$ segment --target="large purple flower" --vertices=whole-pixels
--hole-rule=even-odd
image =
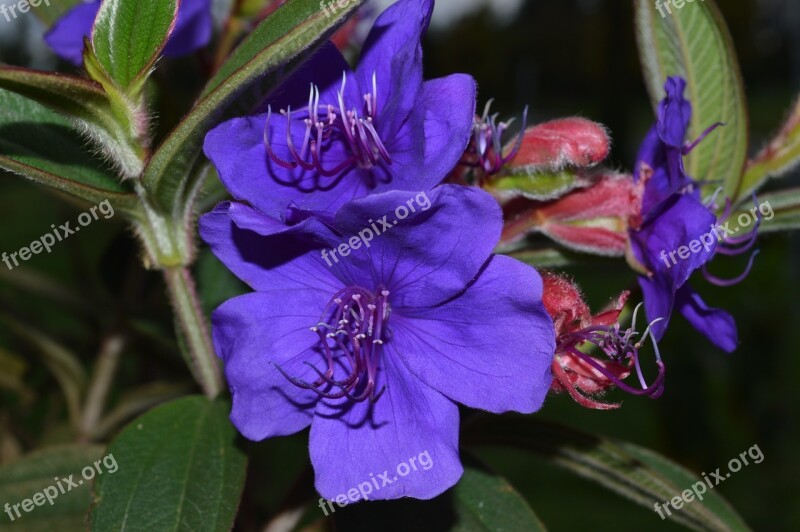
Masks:
[[[83,63],[84,38],[90,35],[97,14],[102,0],[95,0],[81,3],[65,13],[45,35],[45,40],[57,55],[77,66]],[[211,38],[213,26],[211,11],[211,0],[182,0],[176,25],[164,50],[164,54],[171,57],[186,55],[206,45]]]
[[[440,183],[459,161],[469,141],[475,109],[476,84],[469,75],[456,75],[423,82],[421,38],[427,28],[433,7],[433,0],[399,0],[379,16],[366,42],[357,68],[353,72],[334,46],[328,43],[279,89],[261,114],[230,120],[213,129],[205,139],[205,153],[215,165],[226,188],[235,198],[246,200],[266,214],[292,224],[308,215],[306,211],[331,214],[350,199],[388,190],[427,190]]]
[[[686,82],[681,78],[668,78],[665,88],[667,96],[660,105],[657,123],[647,136],[640,150],[635,176],[644,186],[642,201],[641,224],[630,231],[631,245],[635,258],[649,274],[639,276],[639,283],[643,292],[648,321],[661,320],[653,325],[652,332],[658,341],[663,337],[673,310],[677,310],[700,332],[719,348],[729,352],[734,350],[739,342],[734,318],[725,311],[708,307],[688,282],[694,271],[704,269],[717,253],[737,254],[748,250],[755,243],[755,234],[742,240],[728,239],[727,243],[720,243],[720,233],[717,229],[718,219],[711,203],[705,204],[701,199],[699,187],[685,172],[683,158],[696,143],[686,146],[686,136],[692,113],[691,104],[684,97]],[[724,285],[731,284],[706,275],[709,280]],[[746,244],[738,249],[728,248],[726,244]],[[694,242],[701,242],[702,246],[687,247]]]
[[[291,434],[310,426],[310,452],[319,493],[330,500],[376,478],[378,489],[371,488],[370,499],[390,499],[406,496],[428,500],[455,484],[462,473],[458,447],[459,411],[456,403],[493,412],[533,412],[541,406],[551,383],[550,367],[554,351],[554,326],[542,303],[542,281],[535,269],[507,257],[491,255],[500,235],[503,217],[495,200],[482,190],[445,184],[426,193],[391,191],[347,202],[334,216],[335,233],[313,217],[281,234],[272,234],[275,220],[250,207],[234,202],[223,204],[200,220],[201,234],[218,257],[256,292],[230,300],[213,313],[213,335],[233,396],[232,421],[242,434],[253,440]],[[398,478],[396,467],[425,452],[434,466]],[[416,212],[406,217],[416,196]],[[388,483],[377,478],[389,470]]]

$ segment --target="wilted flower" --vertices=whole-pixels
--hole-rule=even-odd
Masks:
[[[331,214],[349,200],[366,195],[391,190],[426,190],[438,185],[456,164],[468,143],[475,106],[476,82],[468,75],[456,75],[423,82],[421,38],[428,26],[433,6],[433,0],[400,0],[387,9],[377,20],[365,44],[358,67],[353,72],[332,43],[323,47],[273,96],[263,114],[229,120],[207,134],[204,150],[216,167],[224,184],[234,197],[245,199],[264,213],[291,224],[308,217],[308,211]]]
[[[245,437],[254,440],[295,433],[311,425],[310,452],[319,493],[330,499],[426,450],[435,466],[428,471],[385,484],[369,498],[389,499],[407,496],[428,500],[452,486],[463,472],[458,449],[459,410],[456,403],[497,413],[508,411],[530,413],[540,408],[550,386],[554,344],[553,322],[543,307],[541,278],[533,268],[504,256],[492,256],[502,225],[500,209],[489,194],[476,189],[445,184],[428,192],[431,207],[391,226],[390,230],[368,241],[365,230],[415,194],[394,190],[345,203],[333,219],[336,234],[323,224],[264,237],[275,220],[239,203],[224,205],[201,219],[201,234],[224,264],[256,290],[224,304],[213,313],[213,335],[233,396],[232,421]],[[336,262],[324,260],[322,249],[346,246],[350,250]]]
[[[45,35],[45,40],[57,55],[77,66],[83,64],[83,55],[84,39],[90,36],[96,16],[101,6],[101,0],[96,0],[89,2],[83,2],[66,12]],[[211,11],[211,0],[184,0],[180,6],[176,24],[164,50],[165,55],[175,57],[186,55],[208,44],[212,34],[213,22]]]
[[[665,370],[655,339],[651,338],[656,355],[656,364],[660,372],[653,383],[648,385],[644,378],[638,353],[650,335],[651,327],[647,328],[640,338],[636,328],[638,308],[634,312],[633,322],[630,328],[622,330],[619,323],[620,314],[629,296],[628,292],[622,293],[612,307],[593,316],[575,284],[563,277],[546,272],[543,276],[543,301],[548,312],[554,320],[556,332],[556,354],[552,365],[553,377],[552,390],[556,392],[566,391],[579,404],[587,408],[603,410],[619,408],[620,404],[599,401],[596,397],[614,386],[629,393],[657,398],[663,393]],[[641,388],[632,387],[623,381],[635,370]],[[598,358],[583,349],[590,345],[604,352],[607,358]]]
[[[665,255],[709,234],[715,234],[718,221],[712,201],[704,203],[695,182],[684,170],[683,157],[717,125],[711,126],[699,140],[689,146],[684,143],[692,111],[691,105],[684,97],[686,82],[682,78],[672,77],[666,83],[666,97],[660,106],[657,124],[650,132],[642,145],[634,178],[644,187],[640,215],[632,221],[630,234],[631,252],[629,259],[639,274],[639,283],[643,291],[647,315],[650,320],[663,319],[652,327],[655,339],[661,339],[669,322],[673,309],[677,310],[716,346],[728,352],[733,351],[738,343],[736,326],[733,317],[725,311],[708,307],[687,281],[698,268],[704,269],[716,253],[731,255],[748,251],[755,242],[756,230],[748,237],[728,240],[728,244],[745,246],[738,248],[719,243],[717,237],[706,237],[704,245],[678,261],[665,260]],[[724,285],[732,283],[706,275],[711,282]],[[754,253],[744,275],[732,282],[738,282],[748,273],[753,263]]]

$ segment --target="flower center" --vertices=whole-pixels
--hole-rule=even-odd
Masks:
[[[301,168],[309,171],[314,170],[327,177],[333,177],[346,170],[356,167],[371,169],[382,161],[387,164],[391,164],[391,158],[375,126],[377,111],[377,80],[374,72],[372,80],[372,92],[363,95],[363,102],[347,108],[344,99],[347,74],[343,72],[341,89],[337,93],[337,103],[321,103],[319,88],[311,83],[307,109],[293,114],[291,108],[279,110],[287,119],[285,140],[291,159],[287,161],[278,156],[272,148],[269,126],[272,114],[270,105],[264,133],[264,142],[269,158],[280,166],[290,169]],[[326,168],[321,159],[325,147],[335,142],[342,142],[347,147],[348,157],[333,168]],[[298,149],[295,145],[291,135],[293,118],[299,118],[305,125],[305,132],[302,146]]]
[[[386,387],[376,393],[376,379],[378,364],[388,332],[387,324],[391,309],[388,298],[390,292],[380,287],[376,294],[360,287],[348,287],[337,292],[325,308],[318,324],[311,327],[311,331],[319,335],[321,351],[325,359],[326,368],[324,372],[309,362],[305,362],[319,377],[315,382],[308,382],[288,376],[280,366],[276,366],[283,375],[294,384],[302,388],[311,390],[326,398],[335,399],[346,397],[358,403],[367,399],[374,403],[382,394]],[[336,367],[347,369],[343,379],[335,379]]]

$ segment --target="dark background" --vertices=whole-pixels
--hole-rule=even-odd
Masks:
[[[794,381],[800,374],[800,341],[794,328],[800,319],[799,293],[800,237],[771,234],[760,241],[761,253],[752,274],[737,288],[719,289],[698,279],[694,284],[709,304],[730,310],[739,324],[741,348],[730,356],[717,351],[678,316],[660,347],[668,368],[666,394],[657,401],[612,392],[608,399],[625,402],[622,409],[608,413],[584,410],[566,396],[550,397],[539,417],[646,446],[697,472],[713,471],[755,444],[765,455],[763,463],[748,465],[717,488],[756,530],[796,530],[800,522],[800,463],[795,454],[800,445],[800,394]],[[653,120],[639,66],[633,30],[631,1],[623,0],[530,0],[510,23],[501,24],[482,11],[426,38],[426,78],[464,71],[475,76],[480,86],[479,107],[491,96],[503,117],[518,116],[527,103],[531,123],[576,114],[604,123],[612,133],[615,147],[608,164],[619,169],[631,169],[638,145]],[[137,258],[133,241],[118,218],[88,227],[85,236],[74,237],[50,255],[39,255],[9,276],[0,266],[0,312],[11,313],[70,346],[90,365],[99,338],[116,329],[118,316],[125,316],[162,343],[132,342],[116,385],[120,390],[144,382],[188,379],[171,337],[172,324],[158,276],[130,266]],[[750,112],[753,150],[760,148],[780,124],[800,88],[800,3],[792,0],[723,0],[720,6],[730,26],[743,69]],[[679,528],[660,520],[652,509],[641,508],[596,485],[570,475],[526,453],[489,449],[480,456],[512,481],[551,530],[666,530]],[[0,408],[0,460],[22,450],[63,440],[62,405],[53,379],[31,353],[27,379],[35,399],[16,399]],[[19,179],[0,174],[0,251],[16,251],[57,223],[75,219],[79,210]],[[257,444],[244,507],[265,515],[307,465],[306,434]],[[632,287],[633,274],[620,262],[600,262],[569,270],[597,309],[623,289]],[[722,276],[735,276],[745,265],[737,259],[715,261],[714,271]],[[27,354],[27,348],[13,340],[0,322],[0,347]],[[12,42],[1,50],[4,60],[18,64],[27,60]],[[264,522],[244,514],[240,526]],[[3,434],[13,423],[16,437],[12,443]],[[200,285],[214,282],[213,276],[204,276],[201,264]],[[58,290],[43,282],[44,278],[56,281]]]

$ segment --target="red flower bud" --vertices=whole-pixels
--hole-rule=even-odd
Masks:
[[[592,167],[606,159],[610,152],[611,142],[606,129],[600,124],[581,118],[566,118],[543,123],[525,130],[520,147],[515,157],[506,165],[511,173],[559,172],[566,167],[587,168]]]

